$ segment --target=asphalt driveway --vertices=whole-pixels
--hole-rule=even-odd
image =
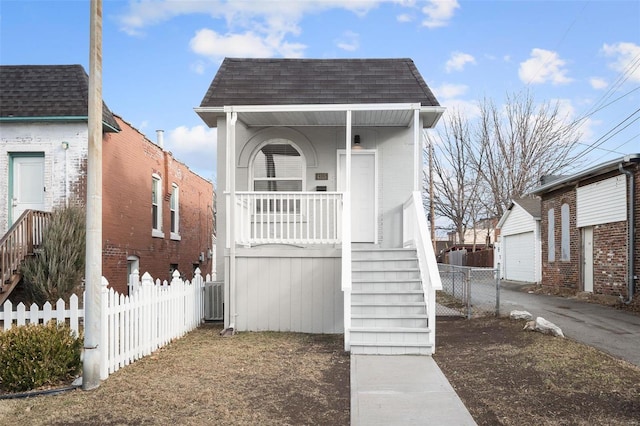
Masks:
[[[539,316],[558,325],[566,336],[573,339],[623,359],[640,367],[640,316],[635,314],[610,307],[569,298],[527,293],[521,291],[522,285],[517,283],[503,282],[500,297],[500,308],[501,314],[508,315],[510,311],[515,309],[528,311],[535,317]]]

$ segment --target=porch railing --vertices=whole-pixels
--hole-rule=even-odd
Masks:
[[[50,213],[41,211],[31,210],[26,210],[21,215],[14,223],[4,236],[0,240],[0,266],[1,278],[0,287],[5,283],[9,282],[13,274],[17,271],[20,264],[27,255],[33,254],[34,250],[40,247],[42,240],[43,231],[48,223],[50,217]]]
[[[342,193],[334,192],[236,192],[236,214],[235,218],[236,228],[236,244],[248,246],[262,244],[336,244],[341,243],[342,205]],[[228,202],[226,213],[230,214]]]
[[[432,243],[429,238],[428,226],[420,192],[412,192],[411,196],[403,205],[403,247],[415,247],[417,252],[421,278],[425,300],[427,306],[428,320],[430,331],[430,339],[435,349],[436,317],[435,290],[442,290],[442,284]]]

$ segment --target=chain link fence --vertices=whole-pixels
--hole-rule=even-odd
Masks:
[[[462,316],[469,319],[476,316],[498,315],[500,304],[500,282],[498,269],[459,266],[447,264],[438,264],[443,290],[436,291],[436,316]]]

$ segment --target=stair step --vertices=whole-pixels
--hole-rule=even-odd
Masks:
[[[351,295],[360,294],[360,295],[369,294],[373,295],[384,294],[404,295],[406,294],[410,295],[417,294],[423,294],[423,290],[370,290],[353,290]]]
[[[350,329],[351,333],[357,332],[364,333],[390,333],[394,334],[403,333],[409,333],[413,334],[416,333],[423,334],[427,334],[431,332],[430,328],[422,327],[418,328],[410,327],[353,327]]]
[[[363,313],[359,314],[352,314],[352,319],[420,319],[427,318],[426,314],[408,314],[410,313],[402,314],[376,314]]]
[[[352,343],[350,348],[351,354],[378,355],[433,355],[433,345],[422,343],[414,345],[404,344],[399,344],[392,342],[388,342],[386,343]]]
[[[419,268],[415,267],[416,268],[409,267],[401,268],[403,267],[397,268],[386,268],[382,266],[377,266],[376,268],[372,268],[362,269],[352,268],[352,272],[410,272],[419,271]],[[380,261],[375,263],[379,265]]]

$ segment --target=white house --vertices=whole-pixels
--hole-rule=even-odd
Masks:
[[[224,59],[200,106],[195,109],[207,125],[218,128],[217,277],[225,281],[225,326],[240,330],[271,330],[345,334],[345,348],[355,353],[433,353],[435,338],[435,290],[441,286],[420,196],[422,169],[422,129],[434,127],[444,111],[410,59]]]
[[[540,221],[541,203],[538,197],[528,197],[513,200],[509,207],[502,216],[497,226],[500,230],[500,242],[496,246],[497,253],[496,262],[500,263],[501,277],[508,280],[527,282],[541,282],[541,246]]]

